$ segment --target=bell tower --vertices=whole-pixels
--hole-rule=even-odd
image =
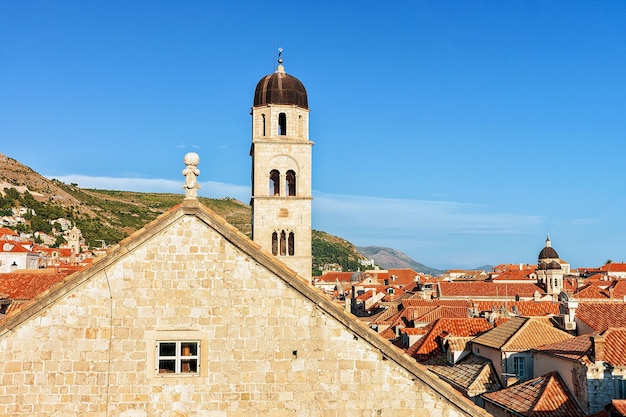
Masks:
[[[304,85],[296,78],[286,73],[282,61],[282,49],[279,49],[278,67],[275,72],[262,78],[256,86],[252,111],[252,143],[250,153],[252,160],[252,239],[264,249],[277,257],[303,277],[310,280],[312,275],[311,229],[312,177],[312,143],[309,139],[309,112],[307,95]]]

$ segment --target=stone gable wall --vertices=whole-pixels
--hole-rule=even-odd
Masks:
[[[156,416],[209,416],[213,417],[274,416],[426,416],[449,417],[467,415],[446,398],[415,378],[392,360],[384,360],[380,351],[348,329],[281,279],[243,253],[195,216],[184,216],[68,293],[55,303],[0,337],[0,416],[114,416],[133,417]],[[162,376],[155,371],[155,341],[191,337],[201,343],[200,376]]]

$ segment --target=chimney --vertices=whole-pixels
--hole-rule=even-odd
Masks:
[[[595,335],[591,337],[592,339],[592,351],[593,357],[595,362],[602,361],[604,360],[605,337],[601,335]]]

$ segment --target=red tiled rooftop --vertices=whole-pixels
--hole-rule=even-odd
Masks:
[[[553,372],[513,386],[496,392],[483,394],[484,399],[501,407],[529,417],[585,417],[584,413],[558,373]]]
[[[58,272],[55,270],[43,269],[45,270],[25,270],[18,272],[4,273],[0,274],[0,293],[8,294],[11,299],[24,300],[30,300],[46,290],[53,285],[63,280],[70,273],[66,271]]]
[[[535,348],[537,352],[560,357],[578,362],[584,361],[588,362],[589,358],[588,357],[591,351],[592,343],[590,335],[580,335],[580,336],[549,344]]]
[[[626,327],[626,303],[621,303],[609,302],[603,303],[599,302],[595,303],[584,303],[580,302],[575,314],[577,318],[586,324],[595,331],[601,332],[611,327]]]
[[[487,297],[502,298],[513,298],[517,295],[524,297],[532,297],[537,292],[543,294],[544,290],[536,284],[530,283],[504,283],[482,282],[439,282],[441,297],[465,297],[470,299],[475,298],[483,298]]]
[[[608,328],[602,335],[605,337],[604,354],[603,360],[613,366],[626,366],[626,328]]]
[[[608,263],[600,267],[599,270],[604,272],[608,272],[609,274],[612,272],[626,272],[626,263],[614,262],[610,263]]]
[[[553,343],[564,340],[571,339],[571,335],[552,326],[549,318],[537,317],[512,317],[507,322],[502,324],[473,340],[474,343],[509,352],[524,351],[538,347],[549,343]]]
[[[493,327],[486,319],[480,318],[441,318],[427,326],[428,334],[419,340],[407,350],[407,354],[419,361],[425,361],[441,353],[440,348],[436,341],[437,337],[443,334],[458,336],[474,336],[487,331]]]

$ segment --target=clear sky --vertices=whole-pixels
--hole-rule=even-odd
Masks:
[[[275,69],[276,49],[282,46],[285,70],[302,81],[308,90],[313,151],[313,227],[342,237],[360,246],[388,246],[402,251],[414,259],[434,268],[473,268],[484,264],[535,263],[549,232],[554,249],[574,267],[601,266],[607,259],[626,261],[625,141],[626,137],[626,1],[580,1],[470,1],[309,1],[305,2],[215,1],[0,1],[0,151],[46,176],[92,188],[182,193],[183,154],[193,151],[200,155],[201,196],[220,198],[227,196],[250,202],[251,105],[256,82]]]

